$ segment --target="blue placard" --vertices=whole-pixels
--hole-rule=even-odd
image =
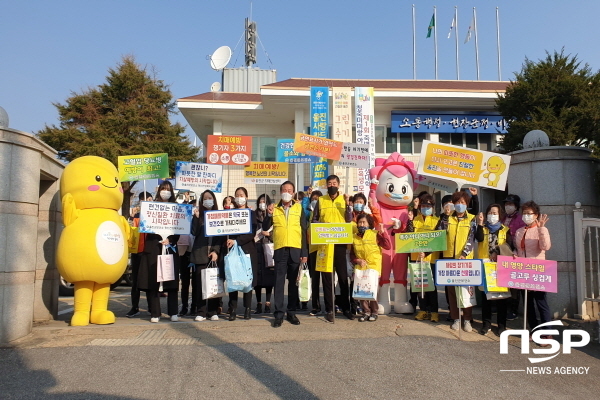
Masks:
[[[311,135],[323,138],[329,138],[329,87],[311,87],[310,92],[310,102],[311,112],[310,119],[311,125],[310,133]]]
[[[432,112],[408,112],[392,111],[391,120],[391,131],[394,133],[414,133],[418,132],[429,133],[477,133],[500,134],[506,134],[509,124],[501,115],[490,113],[475,113],[467,112],[463,113],[457,112],[452,113]]]
[[[284,162],[293,164],[302,163],[312,163],[319,162],[320,158],[315,156],[305,155],[307,154],[299,153],[294,151],[294,139],[279,139],[277,142],[277,162]]]

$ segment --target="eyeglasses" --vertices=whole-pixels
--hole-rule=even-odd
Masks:
[[[523,215],[535,215],[535,213],[523,213]]]

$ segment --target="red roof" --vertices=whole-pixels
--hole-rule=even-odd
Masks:
[[[375,90],[392,90],[455,91],[497,91],[501,92],[505,91],[510,82],[506,81],[472,81],[450,80],[373,80],[351,79],[321,79],[299,78],[292,78],[262,86],[266,88],[289,89],[307,89],[312,86],[337,87],[374,87]]]

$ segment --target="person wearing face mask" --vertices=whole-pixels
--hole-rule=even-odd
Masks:
[[[274,242],[275,279],[274,294],[274,315],[275,319],[272,326],[276,328],[282,326],[283,318],[287,311],[287,321],[294,325],[299,325],[300,322],[296,315],[296,309],[298,302],[298,294],[297,281],[300,264],[307,262],[308,246],[306,238],[307,224],[303,209],[300,203],[293,201],[293,196],[295,189],[293,182],[287,181],[280,186],[281,200],[277,205],[271,204],[268,209],[268,213],[262,224],[263,231],[272,230]],[[284,293],[286,277],[288,281],[288,299],[287,310],[284,306]]]
[[[219,307],[220,298],[215,298],[203,300],[201,271],[218,261],[224,242],[224,236],[205,237],[204,214],[205,211],[214,210],[218,210],[217,199],[213,192],[209,190],[205,190],[199,197],[198,206],[194,208],[192,223],[192,234],[195,238],[191,249],[190,260],[192,264],[189,268],[192,273],[192,304],[190,314],[195,317],[195,321],[204,321],[208,319],[214,321],[219,320],[217,310],[218,305]],[[223,276],[222,268],[220,268],[220,275]]]
[[[159,255],[163,254],[163,246],[169,246],[167,249],[167,254],[173,254],[173,262],[175,279],[171,281],[162,282],[163,290],[167,295],[167,310],[172,322],[178,321],[178,298],[180,258],[176,250],[176,246],[179,239],[180,235],[171,235],[164,241],[160,235],[152,234],[146,234],[143,253],[141,255],[140,266],[138,274],[138,288],[145,291],[151,312],[151,322],[155,323],[160,321],[161,311],[159,292],[160,285],[157,281],[157,260]],[[163,181],[158,188],[156,201],[175,203],[175,195],[171,183],[167,181]]]
[[[227,241],[227,248],[230,249],[235,243],[242,248],[245,254],[250,256],[253,274],[252,287],[256,287],[258,279],[258,264],[256,248],[254,239],[257,228],[256,213],[251,213],[252,223],[252,228],[250,233],[237,235],[229,235]],[[247,204],[248,192],[244,187],[240,187],[235,190],[234,204],[236,209],[245,209],[249,208]],[[234,321],[237,316],[236,312],[239,292],[229,292],[229,320]],[[252,289],[248,292],[243,294],[244,315],[244,319],[251,319]]]
[[[525,224],[525,226],[518,229],[514,238],[514,256],[519,257],[546,260],[545,253],[551,248],[551,242],[549,232],[545,225],[550,220],[546,214],[540,214],[539,206],[534,201],[530,201],[522,204],[522,219]],[[528,290],[527,313],[527,320],[530,332],[539,324],[549,322],[552,318],[546,297],[546,292]],[[536,315],[536,305],[540,316],[540,322],[538,322]],[[547,335],[541,337],[551,338],[551,336]]]
[[[256,241],[256,246],[258,266],[258,274],[257,285],[254,289],[257,303],[255,314],[260,314],[263,312],[262,303],[262,289],[265,289],[265,304],[264,313],[271,313],[271,298],[273,287],[275,283],[275,278],[274,263],[268,266],[264,248],[265,244],[269,244],[273,243],[271,233],[262,230],[257,234]],[[271,203],[270,197],[266,194],[261,194],[257,201],[257,208],[255,212],[258,227],[260,228],[267,215],[267,208]]]
[[[475,234],[477,225],[474,215],[467,213],[467,205],[470,199],[469,195],[463,191],[454,192],[451,199],[454,206],[454,212],[450,215],[445,213],[451,208],[445,206],[445,212],[440,219],[435,230],[447,230],[447,249],[443,253],[443,258],[450,259],[473,259],[474,254]],[[449,287],[447,294],[450,311],[450,316],[453,321],[451,328],[454,330],[460,330],[459,312],[457,302],[456,287]],[[472,332],[472,307],[463,308],[463,329],[467,332]]]
[[[340,194],[339,189],[340,179],[335,175],[331,175],[326,179],[327,187],[327,195],[320,197],[313,212],[312,223],[350,223],[352,220],[352,209],[349,204],[349,196],[346,194]],[[353,321],[354,317],[350,309],[346,251],[346,245],[338,244],[334,246],[333,266],[338,278],[338,282],[340,289],[340,307],[347,318]],[[333,272],[321,272],[326,310],[326,319],[329,323],[334,321],[334,291],[332,286],[333,278]]]
[[[522,219],[522,215],[519,211],[521,201],[519,196],[514,194],[509,194],[503,202],[505,212],[502,221],[503,224],[509,228],[508,244],[514,249],[513,239],[518,229],[526,225],[525,224]],[[507,320],[512,320],[517,319],[520,300],[523,292],[521,289],[510,289],[511,295],[511,299],[509,299],[509,310],[507,316]]]
[[[381,276],[382,262],[382,249],[389,250],[391,247],[391,241],[388,233],[383,224],[379,225],[378,230],[374,230],[374,220],[372,216],[363,212],[356,218],[357,230],[354,234],[353,239],[353,244],[351,249],[350,258],[356,269],[375,269]],[[362,300],[360,301],[363,312],[359,318],[359,322],[369,321],[373,322],[377,320],[379,307],[377,300]]]
[[[407,227],[407,232],[429,232],[434,231],[439,221],[439,217],[434,215],[435,202],[433,197],[427,193],[420,196],[418,214],[414,219],[410,213]],[[424,292],[422,298],[418,291],[416,292],[420,310],[415,317],[416,320],[431,320],[431,322],[439,322],[438,301],[437,290],[429,292]],[[425,262],[430,264],[433,276],[435,276],[435,262],[439,257],[439,252],[431,253],[411,253],[411,262]]]
[[[478,243],[478,257],[482,259],[488,259],[493,262],[496,262],[497,256],[500,255],[500,246],[508,242],[510,234],[509,228],[501,223],[503,212],[500,204],[490,204],[486,210],[486,216],[481,212],[477,218],[477,229],[475,237]],[[492,310],[492,301],[496,306],[497,311],[498,337],[506,328],[508,303],[508,299],[504,299],[488,300],[484,292],[482,298],[482,317],[483,325],[480,334],[485,335],[491,330]]]
[[[309,272],[311,279],[311,291],[312,309],[309,314],[313,316],[319,315],[321,312],[320,293],[321,272],[316,270],[316,262],[318,246],[310,244],[309,247],[309,254],[308,258]],[[309,236],[310,226],[310,222],[312,219],[313,211],[317,204],[319,199],[322,195],[322,191],[316,190],[311,192],[307,221],[309,223],[307,228],[306,237],[308,243],[310,243]]]

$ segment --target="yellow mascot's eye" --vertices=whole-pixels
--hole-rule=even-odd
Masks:
[[[115,183],[119,184],[118,183],[118,179],[119,178],[115,177]]]
[[[101,181],[101,176],[97,175],[95,178],[96,181],[99,182]]]

